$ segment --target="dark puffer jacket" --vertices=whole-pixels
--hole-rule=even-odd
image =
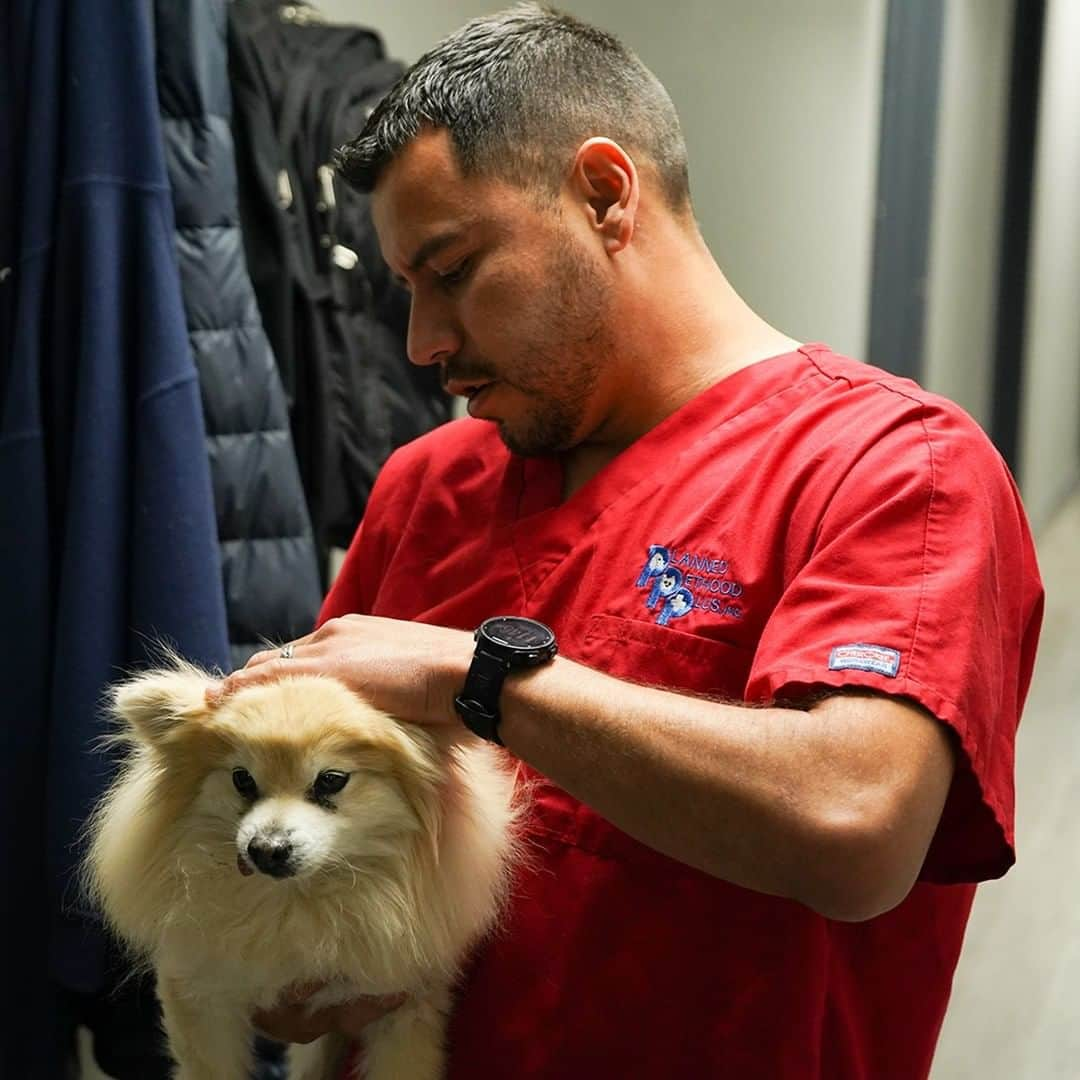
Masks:
[[[246,264],[239,223],[227,56],[225,0],[156,0],[157,74],[167,166],[175,207],[179,261],[190,339],[200,379],[215,500],[232,661],[238,667],[267,640],[283,641],[310,632],[321,598],[315,550],[280,378],[260,317]]]
[[[381,255],[367,198],[334,179],[333,151],[358,133],[372,109],[402,74],[403,65],[386,57],[382,39],[372,28],[327,23],[313,7],[291,0],[230,0],[229,39],[241,219],[248,260],[260,309],[284,380],[296,450],[316,540],[317,555],[327,582],[330,550],[349,546],[378,472],[393,450],[450,418],[451,399],[441,388],[438,367],[410,365],[405,352],[410,297],[393,279]]]

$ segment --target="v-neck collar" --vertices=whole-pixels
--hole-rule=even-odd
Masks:
[[[527,595],[531,594],[545,576],[608,508],[650,477],[660,484],[664,471],[660,466],[747,408],[800,380],[796,376],[778,377],[787,366],[804,365],[807,376],[817,370],[809,354],[826,347],[815,343],[757,362],[726,377],[695,396],[610,461],[566,500],[562,500],[563,466],[556,456],[529,458],[510,456],[503,507]]]
[[[816,342],[754,363],[718,381],[691,399],[617,455],[567,499],[563,500],[563,466],[559,457],[511,458],[511,466],[516,472],[516,524],[527,524],[528,518],[556,510],[585,510],[585,516],[594,516],[655,470],[657,461],[684,450],[688,429],[701,434],[725,422],[760,400],[763,391],[774,387],[778,369],[789,363],[807,361],[809,352],[826,347]]]

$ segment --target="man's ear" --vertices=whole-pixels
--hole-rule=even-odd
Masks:
[[[595,137],[587,140],[579,147],[572,167],[571,182],[575,190],[589,208],[590,225],[600,235],[609,254],[614,254],[627,246],[633,236],[640,193],[638,173],[632,159],[618,144],[607,138]]]
[[[210,711],[205,700],[206,690],[216,681],[195,666],[177,660],[174,668],[150,670],[112,688],[110,705],[112,714],[126,725],[137,740],[150,746],[160,746],[182,724],[208,716]]]

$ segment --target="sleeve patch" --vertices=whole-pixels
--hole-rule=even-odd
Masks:
[[[828,666],[829,670],[858,670],[874,672],[892,678],[896,677],[899,669],[901,655],[899,651],[884,646],[864,643],[854,643],[834,647],[830,652]]]

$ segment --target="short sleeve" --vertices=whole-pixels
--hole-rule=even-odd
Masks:
[[[979,428],[960,410],[933,401],[902,412],[840,477],[828,476],[829,496],[803,499],[818,515],[809,556],[794,570],[764,628],[745,692],[748,700],[799,700],[823,689],[856,687],[917,701],[955,733],[958,765],[945,809],[922,871],[922,879],[942,884],[1000,877],[1014,861],[1014,738],[1030,679],[1042,610],[1042,589],[1029,530],[1014,485],[1001,459]]]
[[[418,441],[395,450],[383,465],[374,483],[361,520],[347,550],[339,572],[325,598],[317,619],[318,626],[333,618],[349,614],[372,614],[378,586],[400,540],[417,485],[413,474],[417,464],[417,448],[422,444]]]
[[[339,572],[325,598],[315,625],[320,626],[328,620],[347,614],[361,614],[366,613],[365,585],[368,577],[361,572],[364,562],[363,551],[363,526],[362,521],[354,535]]]

